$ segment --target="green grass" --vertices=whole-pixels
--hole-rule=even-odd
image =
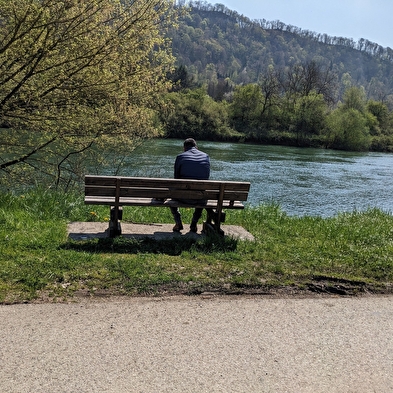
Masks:
[[[331,218],[309,217],[290,217],[273,204],[237,211],[228,211],[226,224],[241,225],[255,236],[255,242],[209,236],[198,240],[178,238],[156,242],[150,239],[135,240],[122,238],[73,241],[67,238],[67,223],[71,221],[104,221],[108,219],[108,206],[84,206],[82,193],[64,193],[34,189],[23,195],[8,193],[0,194],[0,303],[11,303],[40,299],[60,301],[79,294],[96,295],[109,294],[120,295],[195,294],[207,291],[217,291],[221,293],[262,293],[311,291],[344,294],[353,294],[365,292],[391,293],[393,278],[393,216],[376,209],[348,214],[340,214]],[[172,219],[169,209],[125,207],[124,221],[148,223],[154,222],[171,223]],[[191,219],[192,209],[184,209],[183,214],[185,223]]]

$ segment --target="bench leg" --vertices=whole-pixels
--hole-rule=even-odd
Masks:
[[[111,207],[110,214],[109,228],[108,229],[110,238],[113,238],[121,235],[121,228],[120,221],[118,221],[122,219],[122,207]]]
[[[121,235],[121,227],[120,222],[115,223],[117,222],[110,221],[109,226],[109,237],[112,238],[116,237]]]
[[[206,222],[203,223],[203,231],[207,232],[212,231],[210,232],[215,232],[223,236],[224,234],[223,230],[221,230],[221,222],[225,222],[225,213],[221,211],[221,218],[222,219],[218,220],[218,216],[219,216],[218,212],[213,210],[214,209],[206,209],[207,211],[207,218]]]

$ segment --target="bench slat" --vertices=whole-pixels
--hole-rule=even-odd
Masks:
[[[185,199],[213,199],[218,200],[219,196],[219,191],[209,190],[204,191],[200,190],[163,189],[151,188],[146,189],[138,188],[120,188],[119,196],[122,197],[159,198],[172,198]],[[110,197],[116,195],[116,188],[110,187],[103,187],[85,186],[85,196],[106,196]],[[247,200],[248,192],[224,190],[224,199],[229,200],[236,200],[243,201]]]
[[[197,204],[193,205],[187,204],[172,200],[168,200],[161,202],[154,201],[150,198],[120,198],[119,202],[120,206],[141,206],[164,207],[189,207],[214,208],[218,205],[216,200],[208,200],[206,204]],[[97,197],[85,196],[85,204],[98,205],[115,205],[115,197]],[[233,205],[231,205],[232,202],[228,200],[223,200],[223,208],[240,209],[244,209],[244,205],[238,201],[233,202]]]
[[[225,189],[230,190],[249,191],[250,183],[246,182],[223,181],[205,180],[178,179],[160,178],[123,177],[122,177],[101,176],[85,175],[85,186],[116,187],[116,180],[120,178],[120,187],[149,188],[171,188],[201,190],[219,190],[222,183],[225,183]]]

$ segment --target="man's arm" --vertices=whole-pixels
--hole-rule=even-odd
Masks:
[[[175,161],[174,168],[174,177],[175,179],[179,179],[180,177],[180,160],[179,156],[177,156]]]

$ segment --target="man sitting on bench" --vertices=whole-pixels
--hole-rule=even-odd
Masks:
[[[202,151],[198,150],[196,142],[193,138],[188,138],[183,142],[184,152],[178,155],[177,155],[174,166],[174,175],[175,179],[185,179],[208,180],[210,175],[210,159],[208,155]],[[175,225],[173,228],[173,232],[179,232],[184,229],[180,213],[178,207],[171,207],[171,211],[175,221]],[[191,232],[197,232],[197,224],[203,212],[203,208],[195,208],[190,227]],[[185,199],[180,201],[191,204],[201,204],[201,200],[193,200]]]

